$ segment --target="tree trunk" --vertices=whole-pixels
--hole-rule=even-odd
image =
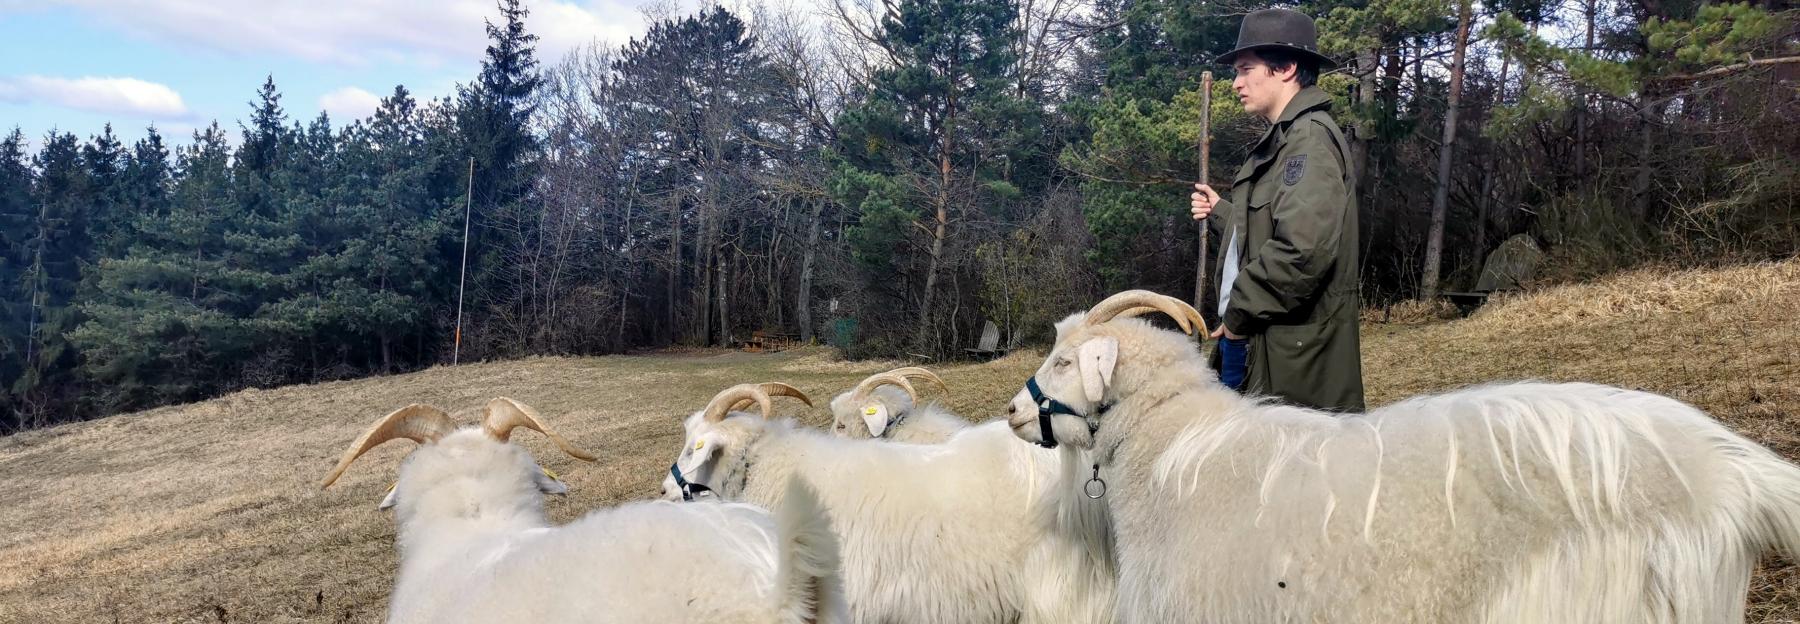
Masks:
[[[1424,75],[1423,67],[1427,51],[1425,44],[1421,42],[1414,50],[1414,54],[1411,60],[1413,76],[1413,94],[1425,94]],[[1414,107],[1414,118],[1423,118],[1423,107]]]
[[[1535,78],[1533,64],[1522,61],[1520,69],[1520,81],[1521,85],[1520,92],[1522,98],[1525,91]],[[1530,25],[1530,33],[1533,39],[1538,37],[1540,30],[1540,22],[1534,20]]]
[[[713,255],[716,263],[716,278],[713,288],[716,294],[717,318],[717,326],[714,344],[719,347],[730,347],[730,333],[728,298],[728,277],[729,255],[722,244]]]
[[[623,333],[627,323],[628,309],[632,285],[636,277],[630,274],[632,263],[623,261],[618,280],[621,286],[618,315],[614,341],[610,349],[620,349],[624,346]],[[630,191],[628,195],[621,225],[621,240],[629,239],[633,209],[637,198],[636,177],[634,173]],[[610,252],[614,249],[603,241],[602,248]]]
[[[1589,124],[1588,111],[1589,100],[1587,86],[1576,83],[1578,105],[1575,110],[1576,132],[1574,160],[1574,175],[1577,183],[1583,180],[1587,172],[1587,160],[1588,128]],[[1595,25],[1597,9],[1597,0],[1586,0],[1583,6],[1586,29],[1583,54],[1592,55],[1595,41]]]
[[[1494,96],[1495,102],[1498,106],[1508,103],[1508,83],[1510,67],[1511,55],[1502,54],[1502,63]]]
[[[935,225],[932,231],[932,244],[930,249],[925,286],[915,343],[916,349],[921,352],[931,352],[929,340],[932,334],[931,317],[934,293],[938,277],[938,269],[942,254],[947,221],[947,214],[949,166],[947,156],[941,158],[942,184],[946,188],[940,188],[935,203]]]
[[[1654,139],[1653,130],[1657,119],[1661,114],[1661,104],[1644,107],[1640,114],[1640,144],[1636,175],[1633,183],[1632,216],[1636,223],[1645,224],[1649,218],[1649,200],[1652,177],[1652,159],[1654,152]],[[1640,96],[1641,101],[1647,102],[1653,99],[1652,93],[1645,93]]]
[[[1367,175],[1370,146],[1374,139],[1373,122],[1362,118],[1352,129],[1350,140],[1350,152],[1356,188],[1349,189],[1353,192],[1360,191],[1368,177]],[[1357,68],[1362,74],[1357,92],[1358,104],[1363,108],[1362,115],[1369,115],[1375,108],[1377,81],[1377,67],[1379,49],[1370,49],[1360,53],[1357,58]],[[1368,205],[1368,202],[1360,202],[1359,205]]]
[[[1498,167],[1484,167],[1483,186],[1477,207],[1477,215],[1474,260],[1479,270],[1485,262],[1487,252],[1488,228],[1488,221],[1495,212],[1500,202],[1498,195],[1498,179],[1501,175]],[[1511,56],[1506,54],[1503,59],[1494,96],[1496,105],[1502,105],[1508,102],[1507,93]],[[1505,162],[1504,145],[1501,141],[1491,141],[1492,153],[1489,157],[1490,162]]]
[[[1459,0],[1459,24],[1453,55],[1447,107],[1437,170],[1438,176],[1434,198],[1420,290],[1421,297],[1426,300],[1434,299],[1438,293],[1440,268],[1447,213],[1447,205],[1454,154],[1458,112],[1465,68],[1464,63],[1471,21],[1471,0]]]
[[[1404,74],[1404,63],[1402,45],[1396,41],[1386,52],[1386,67],[1383,73],[1381,99],[1386,103],[1391,104],[1398,101],[1399,87]]]
[[[951,167],[950,160],[953,147],[953,135],[955,120],[956,95],[953,89],[947,99],[947,109],[942,130],[943,135],[939,157],[939,182],[935,200],[935,222],[932,232],[932,241],[926,277],[926,282],[915,342],[916,351],[935,356],[935,349],[929,340],[933,333],[931,324],[933,299],[938,277],[938,269],[941,262],[948,217],[948,208],[951,178]]]
[[[37,323],[42,305],[43,261],[43,249],[48,237],[45,225],[48,220],[48,208],[46,204],[41,206],[38,218],[36,237],[36,246],[32,257],[30,282],[32,287],[30,297],[28,330],[25,341],[26,351],[23,366],[24,371],[31,371],[35,366],[37,339]]]
[[[784,326],[781,312],[780,289],[782,280],[778,279],[779,250],[789,211],[792,204],[792,198],[780,199],[782,207],[777,217],[770,227],[770,239],[765,266],[765,317],[762,323],[763,327],[780,328]]]
[[[385,330],[380,333],[379,339],[381,359],[381,371],[384,375],[393,373],[392,362],[390,340],[388,333]]]
[[[816,200],[809,219],[807,242],[802,251],[802,258],[796,300],[796,318],[800,328],[801,341],[810,342],[814,339],[814,329],[811,314],[812,285],[815,255],[820,232],[820,221],[824,204],[824,199]]]
[[[1404,77],[1405,69],[1403,47],[1398,41],[1385,51],[1385,64],[1379,91],[1377,95],[1380,105],[1379,109],[1387,114],[1397,114],[1400,85]],[[1385,172],[1392,167],[1393,149],[1387,149],[1370,155],[1369,174],[1364,176],[1371,197],[1377,197],[1382,189]]]
[[[665,303],[666,315],[664,320],[663,341],[665,345],[675,342],[675,330],[677,326],[676,305],[677,287],[681,270],[681,259],[680,254],[682,229],[680,222],[680,201],[679,194],[670,196],[670,220],[672,232],[669,254],[667,290]]]
[[[691,301],[692,308],[698,312],[689,330],[689,335],[696,339],[702,345],[710,343],[712,334],[709,322],[711,318],[714,263],[718,261],[714,231],[716,227],[706,207],[702,206],[700,211],[701,219],[696,244],[696,252],[700,255],[693,268],[695,285],[697,289]]]
[[[1476,212],[1475,217],[1476,225],[1475,236],[1472,247],[1473,255],[1473,262],[1479,271],[1485,259],[1487,240],[1487,222],[1492,209],[1495,178],[1499,175],[1491,168],[1483,168],[1481,195],[1475,205]],[[1497,161],[1498,157],[1490,156],[1490,160]]]
[[[201,279],[201,261],[204,246],[197,246],[193,259],[191,271],[193,276],[190,282],[190,291],[189,304],[197,304],[198,300],[198,284]]]

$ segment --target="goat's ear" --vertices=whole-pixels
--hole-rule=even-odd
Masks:
[[[387,510],[393,508],[397,503],[397,483],[390,486],[384,498],[378,506],[378,510]]]
[[[889,411],[886,405],[878,401],[865,405],[859,414],[867,426],[872,437],[880,437],[890,422]]]
[[[1111,382],[1117,360],[1118,344],[1115,338],[1103,336],[1091,339],[1081,344],[1078,349],[1078,363],[1084,392],[1089,402],[1097,404],[1102,401],[1106,388]]]
[[[722,450],[719,442],[721,437],[715,432],[708,432],[702,434],[692,442],[677,461],[679,469],[688,474],[689,480],[695,480],[698,475],[706,474],[711,468],[711,463],[718,458]]]

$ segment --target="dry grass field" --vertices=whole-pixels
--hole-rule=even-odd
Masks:
[[[565,522],[594,507],[651,496],[680,444],[679,420],[724,386],[745,381],[787,380],[823,402],[856,380],[894,362],[840,362],[826,349],[809,348],[771,355],[712,351],[579,359],[551,358],[439,368],[392,377],[234,393],[224,398],[15,435],[0,443],[0,622],[378,622],[395,568],[391,518],[375,508],[408,446],[399,442],[365,456],[329,491],[316,486],[344,448],[372,420],[408,402],[434,403],[469,423],[491,396],[511,396],[537,408],[567,437],[602,457],[596,465],[573,461],[529,431],[515,437],[570,483],[571,495],[547,503],[553,519]],[[1800,259],[1780,263],[1695,272],[1639,271],[1592,284],[1557,287],[1497,300],[1468,319],[1444,320],[1430,310],[1403,310],[1364,327],[1365,372],[1372,404],[1487,381],[1529,378],[1594,381],[1657,391],[1700,406],[1736,429],[1792,458],[1800,458]],[[974,419],[993,416],[1041,360],[1041,353],[1019,353],[994,362],[936,367],[951,389],[953,406]],[[1800,621],[1800,569],[1772,560],[1753,586],[1747,619],[1756,623]],[[804,412],[814,425],[827,419],[822,407]]]

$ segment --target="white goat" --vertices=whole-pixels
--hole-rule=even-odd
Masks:
[[[856,439],[879,438],[900,442],[936,445],[972,424],[936,401],[917,407],[917,393],[908,379],[926,379],[936,384],[941,391],[948,392],[943,381],[928,370],[917,367],[904,367],[869,376],[852,389],[833,398],[829,406],[834,418],[833,432],[838,436]]]
[[[662,487],[670,500],[709,490],[726,499],[776,506],[782,502],[782,483],[797,476],[816,486],[843,546],[845,587],[854,620],[861,623],[974,624],[1013,622],[1111,622],[1114,583],[1103,507],[1073,490],[1059,489],[1059,470],[1085,470],[1070,449],[1062,455],[1020,443],[1002,421],[971,427],[936,446],[835,438],[787,419],[769,421],[771,394],[807,399],[802,392],[784,384],[772,383],[730,387],[685,420],[686,440]],[[746,398],[760,405],[761,414],[732,411],[729,407]]]
[[[641,502],[595,511],[563,527],[551,527],[542,512],[542,493],[566,494],[567,487],[538,467],[526,450],[507,442],[513,428],[524,427],[546,434],[561,450],[586,461],[595,459],[553,432],[531,408],[504,398],[490,401],[481,427],[458,430],[448,415],[433,407],[415,404],[386,415],[351,445],[321,487],[329,487],[362,453],[392,439],[406,438],[422,445],[403,462],[396,487],[381,507],[396,507],[401,565],[390,599],[388,622],[620,622],[749,622],[789,624],[848,621],[837,571],[837,542],[813,493],[798,482],[789,485],[777,518],[754,506],[733,504],[684,505],[665,502]]]
[[[1021,439],[1043,441],[1045,429],[1069,445],[1095,449],[1116,531],[1120,619],[1127,622],[1741,623],[1748,579],[1760,554],[1800,547],[1800,469],[1686,404],[1662,396],[1596,385],[1528,383],[1486,386],[1409,400],[1361,415],[1338,415],[1243,397],[1219,384],[1190,339],[1136,319],[1108,320],[1132,305],[1153,304],[1188,329],[1199,313],[1177,300],[1141,291],[1122,293],[1060,323],[1057,343],[1027,389],[1013,399],[1010,420]]]

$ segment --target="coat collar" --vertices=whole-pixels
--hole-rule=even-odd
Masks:
[[[1271,142],[1279,131],[1305,113],[1316,109],[1328,111],[1332,103],[1330,96],[1316,86],[1304,88],[1289,101],[1278,120],[1266,129],[1264,133],[1251,150],[1251,158],[1240,171],[1234,183],[1241,182],[1254,176],[1254,172],[1263,164],[1274,158],[1274,149],[1265,149],[1265,145]]]
[[[1299,116],[1304,113],[1317,108],[1329,109],[1332,101],[1329,95],[1316,86],[1304,88],[1291,99],[1284,110],[1282,116],[1278,119],[1277,124],[1283,124],[1291,122]]]

